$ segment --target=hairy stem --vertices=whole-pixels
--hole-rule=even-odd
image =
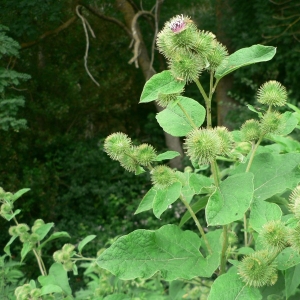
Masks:
[[[228,246],[228,230],[227,225],[225,225],[223,226],[223,230],[222,241],[223,239],[221,255],[220,271],[219,275],[223,275],[221,274],[225,273],[226,269],[227,256],[226,254]]]
[[[263,138],[263,136],[261,136],[255,145],[252,149],[251,151],[252,151],[250,156],[248,164],[245,172],[249,172],[250,169],[253,162],[254,157],[259,145],[260,145],[261,142]]]
[[[188,203],[185,199],[183,195],[181,193],[180,198],[182,202],[185,206],[189,212],[195,223],[201,235],[210,254],[212,254],[212,250],[205,234],[203,229],[196,216],[192,209]]]
[[[251,153],[247,167],[245,173],[249,172],[250,169],[253,162],[254,157],[257,150],[263,138],[263,136],[261,136],[257,142],[252,148]],[[244,225],[244,245],[247,247],[249,245],[248,240],[248,230],[247,217],[245,212],[244,217],[244,221],[243,219]]]
[[[44,264],[41,258],[38,254],[36,250],[37,249],[32,249],[33,252],[36,257],[37,261],[40,271],[43,276],[47,275],[47,273],[43,266],[44,266]]]
[[[205,104],[209,99],[202,86],[199,80],[197,79],[194,80],[199,90],[205,101]]]

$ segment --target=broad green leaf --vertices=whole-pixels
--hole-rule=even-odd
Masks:
[[[157,100],[159,94],[169,94],[178,93],[182,92],[185,84],[184,82],[176,80],[174,78],[169,70],[167,70],[160,73],[153,75],[146,83],[143,89],[140,100],[140,103],[145,103]]]
[[[237,253],[241,255],[248,255],[254,252],[254,249],[249,247],[243,247],[239,248]]]
[[[272,220],[281,220],[282,212],[280,208],[277,204],[265,201],[255,198],[251,206],[251,210],[249,220],[249,222],[251,226],[255,231],[260,232],[262,228],[263,225]]]
[[[258,111],[255,107],[249,104],[247,104],[248,109],[253,112],[257,113],[259,117],[262,117],[263,116],[262,112]]]
[[[207,193],[207,189],[209,189],[214,186],[213,185],[212,179],[207,177],[203,175],[192,173],[184,172],[177,171],[176,174],[179,180],[182,184],[182,188],[181,192],[185,200],[189,203],[190,203],[192,199],[195,194]]]
[[[181,190],[181,194],[187,203],[190,203],[193,198],[193,197],[195,194],[194,188],[193,190],[189,185],[184,185],[186,186],[183,186]]]
[[[299,264],[295,266],[286,270],[284,276],[285,274],[285,287],[286,299],[295,294],[300,284],[300,266]]]
[[[61,231],[63,232],[56,232],[52,234],[51,235],[48,239],[43,242],[38,248],[39,249],[43,248],[49,241],[60,238],[66,238],[64,237],[70,238],[70,236],[67,232]]]
[[[127,295],[120,293],[117,294],[109,295],[104,298],[103,300],[131,300],[132,298]]]
[[[205,108],[200,104],[196,101],[190,98],[179,96],[179,103],[175,106],[168,105],[165,109],[156,115],[156,118],[159,124],[163,129],[166,132],[174,136],[186,136],[193,128],[192,121],[196,127],[200,127],[203,123],[205,119]],[[183,112],[182,107],[184,110]]]
[[[209,255],[209,252],[203,239],[202,237],[201,240],[202,247],[207,255],[206,258],[206,271],[211,274],[213,274],[220,264],[220,255],[222,248],[222,241],[221,237],[222,233],[222,229],[217,229],[206,234],[206,237],[213,253]]]
[[[32,250],[32,245],[28,242],[24,242],[22,247],[21,254],[21,262],[25,259],[26,255]]]
[[[95,235],[90,235],[86,237],[78,244],[78,249],[80,254],[81,253],[83,248],[84,248],[84,246],[94,239],[97,236]]]
[[[12,200],[13,202],[15,201],[19,198],[24,194],[29,191],[30,191],[30,188],[26,188],[22,189],[18,191],[12,196]]]
[[[275,260],[277,268],[277,269],[282,270],[286,270],[300,263],[300,254],[292,248],[288,247],[289,248],[285,248],[282,252],[281,251]]]
[[[254,195],[261,200],[264,200],[276,194],[282,193],[287,189],[292,189],[299,183],[300,179],[300,171],[299,167],[300,161],[300,153],[274,154],[267,153],[263,153],[254,157],[254,161],[250,169],[253,174],[254,172],[254,184],[255,188]]]
[[[53,293],[61,293],[63,292],[60,286],[52,284],[48,284],[48,285],[42,287],[41,290],[41,295],[45,295]]]
[[[276,52],[276,48],[271,46],[264,46],[257,44],[259,45],[254,45],[250,47],[240,49],[229,56],[228,60],[226,65],[222,65],[218,67],[215,73],[215,78],[219,80],[226,75],[242,67],[259,62],[263,62],[271,60],[274,56]]]
[[[282,300],[284,295],[285,286],[284,277],[281,272],[278,272],[278,279],[274,285],[270,286],[266,286],[262,287],[259,289],[263,297],[263,299],[270,300]]]
[[[135,175],[139,175],[146,172],[144,168],[140,166],[137,166],[135,170]]]
[[[209,226],[225,225],[242,218],[244,214],[250,206],[251,202],[253,198],[253,173],[241,173],[229,177],[224,180],[216,190],[209,198],[206,208],[206,219]]]
[[[168,207],[178,199],[180,195],[181,190],[181,186],[182,187],[180,182],[175,182],[170,186],[166,189],[161,190],[157,190],[157,192],[153,200],[153,212],[156,217],[159,218],[164,211],[168,209]]]
[[[8,221],[12,220],[15,216],[21,212],[21,211],[22,210],[19,209],[15,210],[13,214],[9,214],[3,213],[2,216]]]
[[[178,156],[181,156],[179,155],[181,154],[176,151],[167,151],[163,153],[158,155],[157,156],[155,160],[155,161],[159,161],[168,160],[172,159]]]
[[[275,154],[271,153],[261,153],[256,155],[249,171],[254,174],[254,197],[255,197],[261,200],[264,200],[269,198],[276,194],[279,194],[283,192],[287,189],[293,189],[300,181],[300,170],[298,166],[300,163],[300,153]],[[241,164],[235,169],[234,173],[240,173],[246,170],[246,164]]]
[[[191,208],[195,214],[201,210],[205,208],[208,201],[208,196],[200,199],[198,201],[191,205]],[[191,216],[189,212],[190,211],[186,211],[184,215],[182,217],[180,222],[179,227],[182,227],[191,217]]]
[[[78,269],[76,264],[74,263],[72,267],[73,275],[76,275],[74,276],[78,275]]]
[[[4,248],[4,252],[7,253],[11,258],[10,246],[18,236],[16,235],[15,235],[11,237],[9,241]]]
[[[294,114],[295,113],[289,112],[288,111],[282,114],[282,119],[285,125],[284,129],[280,131],[281,135],[287,135],[291,133],[296,127],[298,123],[298,120]]]
[[[300,109],[294,105],[290,103],[286,103],[288,107],[292,109],[292,110],[300,115]]]
[[[56,285],[60,287],[61,287],[62,291],[68,295],[72,295],[72,291],[69,285],[69,281],[68,279],[67,272],[60,263],[55,263],[53,264],[52,264],[49,270],[49,275],[44,276],[40,276],[39,275],[38,280],[42,286],[43,287],[49,285]]]
[[[32,289],[35,289],[36,288],[36,284],[35,280],[30,280],[29,284]]]
[[[289,136],[288,137],[284,137],[279,135],[271,135],[267,137],[269,139],[276,143],[280,145],[281,147],[280,151],[283,152],[300,152],[300,143]]]
[[[137,214],[142,212],[153,208],[153,202],[157,192],[157,189],[153,187],[146,193],[146,194],[143,198],[139,205],[138,209],[136,210],[134,214]]]
[[[208,300],[258,300],[262,299],[262,297],[259,290],[255,288],[247,286],[241,279],[236,270],[230,272],[222,275],[217,278],[214,282],[209,293]],[[237,269],[233,266],[234,270]]]
[[[170,281],[180,278],[189,279],[199,276],[204,277],[210,277],[212,274],[206,270],[207,265],[207,261],[202,255],[199,250],[201,243],[199,236],[195,233],[190,231],[183,231],[174,225],[166,225],[157,230],[146,230],[140,229],[120,238],[109,248],[102,253],[97,260],[99,266],[109,271],[119,278],[125,280],[130,280],[136,278],[148,278],[160,271],[162,276],[165,280]]]
[[[180,300],[184,299],[183,297],[185,293],[184,289],[183,291],[184,284],[185,283],[179,280],[176,280],[169,283],[169,298],[166,299],[170,300]]]
[[[35,232],[39,237],[39,239],[40,241],[44,239],[44,238],[48,233],[54,225],[54,223],[49,223],[45,224],[39,227]]]
[[[190,187],[194,189],[195,190],[195,194],[199,194],[203,193],[206,188],[209,188],[213,186],[213,182],[212,178],[207,177],[203,175],[199,174],[192,173],[190,177],[189,182]]]

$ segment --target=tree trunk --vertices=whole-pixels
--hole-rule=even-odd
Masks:
[[[156,73],[154,69],[150,67],[150,58],[146,47],[143,41],[142,35],[139,29],[139,27],[137,24],[137,33],[141,42],[140,45],[140,52],[138,58],[138,64],[142,71],[146,81],[152,77]],[[181,142],[178,137],[174,137],[164,131],[166,146],[170,149],[179,152],[182,156],[174,158],[170,162],[170,166],[174,168],[181,169],[183,168],[182,162],[183,152]],[[131,29],[132,21],[135,15],[135,12],[129,1],[123,0],[116,0],[115,4],[118,10],[122,12],[127,27]],[[158,112],[164,109],[155,103],[156,108]]]
[[[232,98],[228,96],[228,90],[232,89],[233,83],[233,79],[232,75],[228,75],[221,79],[218,85],[216,90],[217,112],[217,118],[218,126],[225,126],[232,130],[231,122],[227,122],[226,119],[228,112],[233,110],[238,105]],[[217,38],[221,43],[225,45],[230,53],[231,53],[230,41],[224,30],[223,31],[224,26],[223,25],[225,21],[228,21],[230,14],[231,16],[230,0],[216,0],[216,9],[217,31]]]

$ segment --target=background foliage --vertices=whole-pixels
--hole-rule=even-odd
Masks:
[[[77,4],[97,6],[100,12],[123,21],[124,17],[117,8],[115,1],[64,1],[13,0],[4,2],[1,12],[1,23],[9,29],[1,26],[0,49],[4,49],[5,37],[12,37],[20,46],[9,40],[11,48],[2,54],[0,76],[3,69],[9,70],[11,80],[14,74],[21,74],[18,82],[1,83],[5,88],[5,93],[1,90],[1,99],[20,99],[14,105],[19,107],[25,99],[25,107],[13,111],[18,120],[27,120],[27,128],[20,131],[13,130],[1,131],[0,164],[0,186],[9,191],[16,191],[24,186],[32,189],[20,201],[23,217],[34,219],[39,218],[56,223],[57,230],[67,230],[76,239],[88,234],[98,234],[92,252],[103,246],[110,237],[127,233],[137,228],[156,228],[177,218],[177,214],[170,210],[163,220],[156,220],[147,213],[133,216],[139,200],[148,189],[148,178],[135,176],[123,171],[119,166],[108,158],[102,149],[103,138],[112,132],[123,131],[138,141],[150,143],[162,151],[165,147],[163,135],[154,117],[155,109],[151,104],[137,105],[144,83],[142,71],[127,63],[132,56],[129,46],[131,40],[120,27],[85,10],[82,12],[95,32],[96,38],[90,40],[88,64],[91,72],[100,85],[96,86],[85,72],[83,61],[85,49],[85,38],[81,22],[77,20],[59,33],[43,38],[43,34],[52,31],[75,15],[74,9]],[[230,52],[258,43],[277,47],[277,55],[270,63],[255,65],[235,73],[229,93],[234,103],[227,119],[230,125],[237,127],[245,120],[244,109],[246,103],[255,103],[254,94],[259,85],[266,80],[276,79],[285,85],[289,91],[290,102],[297,106],[300,95],[298,85],[300,68],[295,67],[299,61],[300,43],[299,31],[300,23],[296,16],[300,9],[294,1],[287,3],[255,0],[243,2],[235,0],[219,1],[165,1],[161,7],[159,27],[172,16],[183,13],[192,17],[200,28],[214,32],[217,36],[221,35]],[[147,48],[152,44],[153,30],[148,19],[144,18],[139,22]],[[156,53],[154,65],[159,72],[167,67],[163,58]],[[7,241],[6,229],[0,235],[0,242],[3,246]],[[154,5],[154,1],[143,1],[144,9],[149,9]],[[191,85],[187,88],[187,96],[195,95],[195,87]],[[140,1],[129,1],[136,8],[140,8]],[[1,221],[0,228],[7,228],[7,224]],[[0,125],[4,121],[0,110]],[[28,43],[40,40],[29,47]],[[11,98],[12,92],[16,98]]]

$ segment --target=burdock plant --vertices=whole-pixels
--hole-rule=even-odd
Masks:
[[[188,16],[178,15],[167,22],[157,37],[157,48],[166,58],[169,69],[155,75],[146,82],[140,99],[141,103],[156,101],[165,108],[155,116],[164,131],[176,137],[182,137],[185,154],[190,161],[184,171],[170,168],[167,161],[181,154],[174,151],[158,153],[153,146],[146,144],[136,145],[127,134],[118,132],[107,136],[104,145],[105,152],[127,170],[137,175],[149,171],[152,186],[140,202],[135,214],[150,210],[159,219],[163,219],[165,210],[172,209],[174,201],[180,200],[186,210],[178,225],[167,224],[156,230],[139,229],[118,239],[106,250],[99,250],[96,258],[87,258],[82,255],[82,248],[96,236],[88,236],[76,245],[67,244],[53,254],[54,262],[48,273],[42,258],[42,249],[51,239],[68,236],[65,232],[56,232],[44,240],[53,224],[39,219],[30,227],[24,223],[18,223],[16,216],[21,210],[14,211],[14,203],[28,188],[13,194],[0,189],[0,217],[16,223],[8,229],[11,238],[5,248],[5,253],[10,254],[9,245],[17,238],[23,243],[21,254],[22,260],[30,251],[35,255],[42,275],[39,280],[43,288],[38,288],[33,280],[15,290],[16,299],[38,299],[45,296],[54,300],[53,294],[60,293],[59,300],[63,294],[72,298],[66,272],[77,274],[76,262],[88,260],[109,271],[121,279],[149,278],[158,272],[163,280],[172,281],[177,279],[190,280],[196,277],[208,278],[212,283],[208,300],[224,299],[228,300],[239,299],[255,300],[260,299],[287,299],[293,295],[299,299],[300,227],[300,161],[299,144],[287,136],[298,126],[299,110],[294,107],[295,112],[283,112],[287,101],[287,90],[277,81],[271,80],[263,84],[257,93],[258,109],[248,106],[256,114],[255,118],[245,121],[240,130],[230,131],[223,126],[212,123],[212,100],[219,82],[225,76],[242,67],[272,59],[276,51],[274,47],[258,45],[238,50],[230,56],[225,48],[212,33],[199,30],[194,22]],[[201,103],[183,95],[186,84],[196,84],[203,99]],[[196,225],[196,232],[181,229],[189,219]],[[204,75],[209,77],[209,85],[206,91],[201,82]],[[170,286],[170,293],[178,287],[176,282]],[[197,214],[204,210],[205,218]],[[202,279],[193,282],[201,284]]]
[[[226,75],[244,66],[270,60],[276,53],[275,47],[257,45],[242,49],[230,55],[225,46],[220,43],[212,33],[199,30],[194,22],[188,16],[178,15],[167,22],[157,36],[157,50],[166,57],[169,69],[153,76],[145,85],[140,100],[141,104],[154,101],[166,108],[155,117],[165,132],[178,137],[184,137],[183,147],[191,163],[184,173],[159,163],[163,160],[170,159],[180,154],[169,151],[157,155],[153,147],[141,145],[140,156],[131,146],[128,137],[119,133],[108,137],[104,147],[106,152],[130,171],[142,167],[150,172],[153,186],[143,198],[136,213],[152,209],[158,219],[178,198],[187,209],[179,225],[166,225],[155,231],[138,230],[119,239],[98,257],[98,265],[110,271],[121,279],[148,278],[158,271],[165,280],[173,280],[179,278],[210,277],[214,274],[218,276],[213,285],[208,299],[238,299],[242,292],[247,299],[262,299],[260,287],[274,285],[279,278],[278,273],[283,272],[300,262],[300,233],[299,188],[295,189],[290,198],[290,204],[281,200],[281,207],[273,201],[273,197],[283,195],[287,190],[295,187],[300,181],[299,165],[300,153],[286,153],[268,145],[272,141],[287,141],[285,137],[298,125],[297,115],[290,112],[281,112],[287,101],[287,91],[278,81],[271,80],[261,85],[257,93],[258,110],[248,107],[258,115],[254,119],[246,120],[239,131],[230,132],[227,128],[212,124],[212,106],[213,96],[219,82]],[[204,105],[183,95],[185,85],[195,83],[203,100]],[[182,231],[181,228],[188,219],[193,219],[201,237],[189,231]],[[201,84],[202,77],[209,75],[208,92]],[[240,236],[239,247],[230,242],[230,235]],[[205,210],[205,221],[196,217],[197,211]],[[212,174],[207,177],[200,173],[207,166]],[[293,264],[288,258],[292,256],[297,257]],[[292,214],[282,217],[290,209]],[[282,289],[279,293],[283,295],[287,292]],[[218,161],[227,162],[226,167]],[[118,141],[122,136],[123,142]]]

